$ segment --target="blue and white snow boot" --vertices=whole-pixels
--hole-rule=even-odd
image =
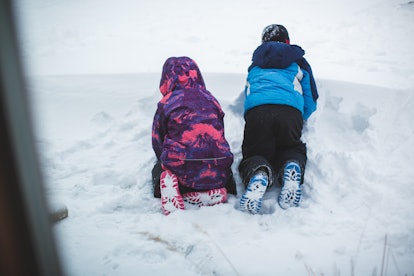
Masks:
[[[302,192],[300,187],[302,174],[301,169],[298,163],[294,162],[288,162],[284,168],[283,175],[283,185],[279,197],[278,201],[281,208],[286,209],[291,207],[295,207],[299,206],[300,201]]]
[[[262,199],[265,192],[267,188],[269,181],[267,173],[263,171],[259,170],[250,180],[246,188],[245,192],[242,196],[240,200],[240,209],[243,211],[247,211],[253,214],[257,214],[260,210],[262,205]]]

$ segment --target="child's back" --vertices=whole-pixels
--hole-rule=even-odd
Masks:
[[[177,179],[181,192],[198,192],[224,188],[232,177],[231,168],[233,157],[229,145],[224,136],[224,113],[215,97],[206,89],[202,76],[195,62],[187,57],[174,57],[167,59],[164,65],[160,85],[160,90],[163,96],[162,100],[158,103],[158,107],[154,119],[152,134],[152,142],[154,151],[161,165],[163,170],[171,172]]]

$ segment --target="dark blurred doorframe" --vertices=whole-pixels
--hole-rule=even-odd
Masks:
[[[61,269],[52,231],[43,189],[41,175],[38,163],[38,158],[33,139],[33,131],[30,119],[30,106],[27,101],[27,95],[17,39],[12,0],[0,0],[0,275],[51,275],[55,276],[62,275]]]

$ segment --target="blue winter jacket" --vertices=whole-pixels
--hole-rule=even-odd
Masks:
[[[256,49],[253,55],[252,64],[249,68],[245,93],[246,97],[244,107],[246,112],[254,107],[265,104],[280,104],[292,106],[302,112],[304,118],[306,121],[316,109],[316,103],[318,95],[316,86],[310,66],[303,57],[304,51],[298,46],[273,41],[271,42],[265,42]]]

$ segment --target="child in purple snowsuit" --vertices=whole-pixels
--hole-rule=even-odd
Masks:
[[[289,33],[283,25],[272,24],[266,27],[262,34],[262,43],[253,53],[252,63],[248,69],[247,85],[245,90],[244,115],[245,120],[244,137],[242,147],[243,158],[239,166],[239,171],[246,189],[240,200],[240,209],[255,214],[259,212],[261,208],[263,195],[273,182],[279,182],[282,186],[278,199],[278,203],[283,209],[298,206],[301,199],[301,184],[303,183],[305,166],[307,161],[306,144],[301,141],[303,122],[307,120],[316,109],[316,103],[318,96],[316,85],[310,66],[303,56],[304,52],[298,45],[290,45]]]
[[[154,197],[161,197],[163,213],[167,215],[178,209],[184,209],[184,201],[200,206],[205,205],[212,205],[225,202],[227,198],[227,192],[235,194],[236,189],[231,169],[233,158],[229,145],[224,136],[224,124],[223,120],[224,114],[218,101],[206,88],[202,75],[196,63],[188,57],[171,57],[166,60],[163,69],[160,84],[160,91],[163,97],[159,103],[154,117],[152,131],[152,144],[157,160],[153,170]]]

